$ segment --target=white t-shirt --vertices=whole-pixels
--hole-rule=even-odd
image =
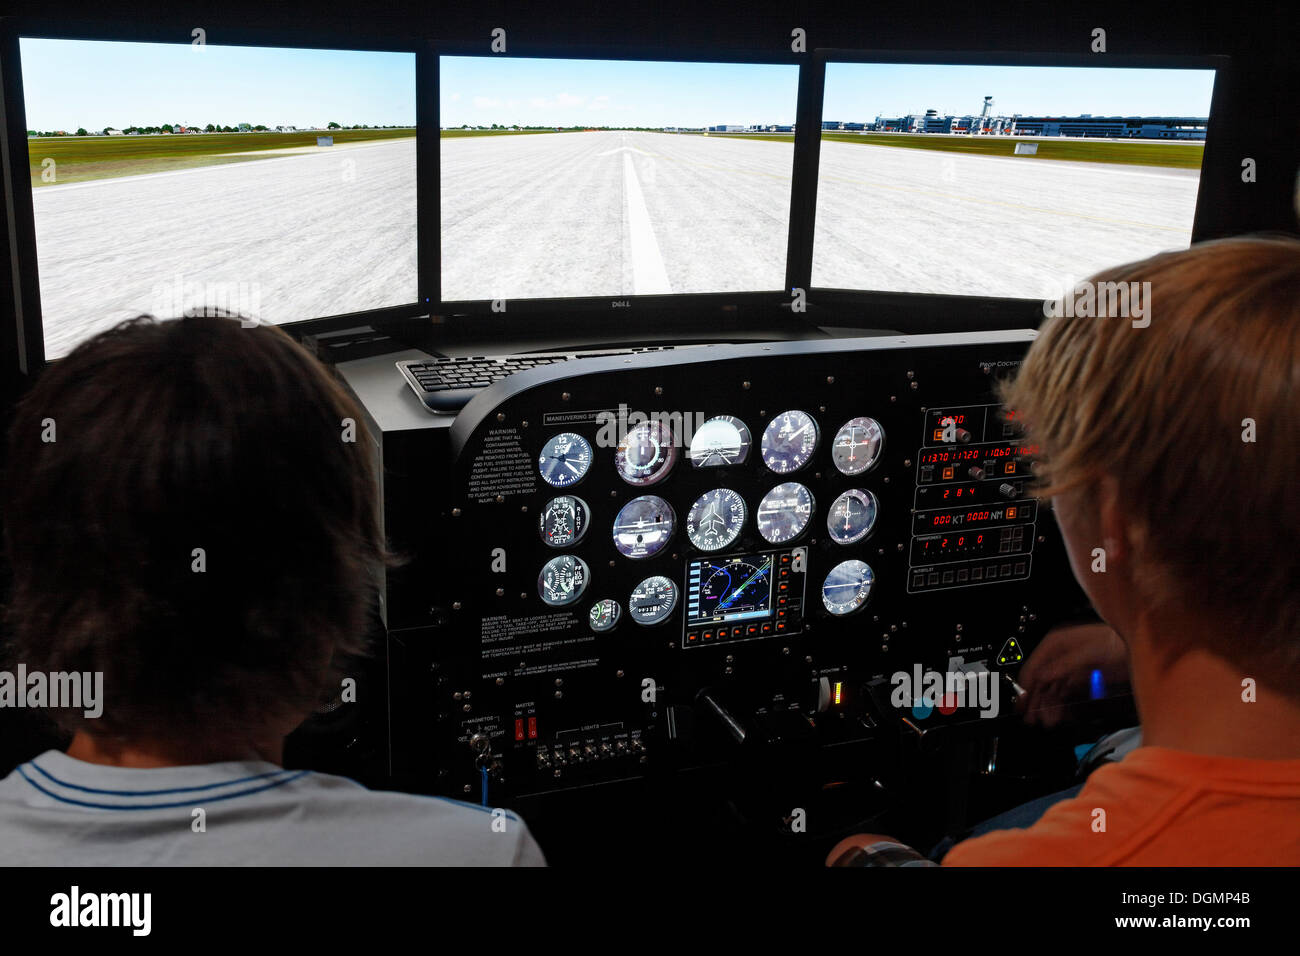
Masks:
[[[448,799],[370,790],[347,778],[250,761],[137,770],[87,763],[52,749],[23,764],[0,783],[0,865],[147,866],[299,866],[388,865],[439,866],[545,866],[545,859],[522,819],[503,809],[482,807]]]

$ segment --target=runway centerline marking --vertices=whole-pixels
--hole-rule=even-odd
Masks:
[[[650,294],[670,294],[672,290],[630,153],[624,152],[623,157],[624,191],[627,201],[629,234],[634,293],[639,295]]]

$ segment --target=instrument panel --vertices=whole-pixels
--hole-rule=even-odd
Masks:
[[[507,796],[529,795],[735,760],[742,744],[789,742],[816,751],[916,729],[918,717],[885,704],[893,675],[912,668],[986,670],[1002,688],[1074,586],[1055,527],[1025,485],[1033,453],[1013,419],[992,400],[995,379],[1014,370],[1033,335],[1027,331],[716,347],[552,366],[514,375],[476,397],[452,425],[452,494],[436,517],[444,538],[461,544],[426,583],[442,622],[411,671],[438,673],[432,708],[426,682],[396,680],[393,706],[421,714],[436,745],[422,757],[445,768],[437,788],[458,797],[477,793],[484,780]],[[921,731],[981,718],[940,707]]]

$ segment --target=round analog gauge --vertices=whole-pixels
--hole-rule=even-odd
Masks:
[[[788,542],[799,536],[807,527],[815,506],[813,495],[807,487],[796,482],[786,482],[776,486],[763,497],[756,512],[756,522],[759,532],[766,541],[775,544]]]
[[[644,495],[633,499],[623,506],[616,517],[613,529],[613,538],[616,549],[625,557],[636,559],[644,558],[654,555],[667,545],[675,530],[675,514],[671,506],[662,498],[651,495]]]
[[[841,427],[834,438],[831,454],[835,467],[845,475],[859,475],[870,469],[878,460],[882,448],[884,433],[878,422],[868,417],[858,417],[852,419]]]
[[[573,555],[562,555],[548,561],[543,568],[538,580],[539,595],[546,604],[553,606],[562,606],[570,604],[579,599],[586,587],[589,577],[589,568],[583,560]]]
[[[832,539],[842,545],[849,545],[861,540],[869,534],[873,527],[877,516],[877,503],[874,495],[869,491],[851,489],[837,497],[829,510],[827,518],[827,529]]]
[[[781,413],[769,423],[761,438],[761,453],[763,461],[771,471],[782,474],[797,471],[809,462],[817,446],[818,432],[816,423],[810,415],[797,409]]]
[[[874,581],[874,574],[869,565],[859,560],[847,560],[835,566],[828,575],[822,587],[822,598],[824,606],[832,615],[841,616],[848,615],[861,608],[869,597]]]
[[[639,624],[647,626],[662,623],[672,612],[677,602],[678,592],[676,584],[666,576],[652,576],[640,582],[631,594],[629,601],[629,614]]]
[[[586,532],[590,521],[590,511],[586,503],[576,496],[564,495],[553,498],[545,507],[539,518],[539,529],[542,540],[551,547],[561,548],[575,544],[582,539]]]
[[[553,487],[566,487],[578,483],[586,474],[592,462],[593,454],[591,445],[585,438],[575,433],[561,433],[550,439],[543,448],[539,460],[539,469],[543,480]]]
[[[751,435],[746,425],[739,419],[732,416],[716,416],[704,422],[692,437],[689,448],[689,457],[693,467],[702,468],[741,464],[747,459],[751,444]]]
[[[612,630],[620,620],[622,611],[621,606],[617,601],[610,599],[603,599],[596,602],[589,611],[589,625],[593,631],[600,633]]]
[[[686,520],[686,532],[692,544],[702,551],[710,552],[719,550],[732,544],[740,534],[747,516],[747,509],[743,498],[732,489],[718,488],[704,494],[693,503]]]
[[[618,474],[628,483],[642,486],[654,484],[666,477],[676,460],[677,452],[673,430],[669,423],[661,421],[647,421],[639,424],[630,429],[617,448],[615,459]]]

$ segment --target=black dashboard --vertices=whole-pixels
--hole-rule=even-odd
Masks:
[[[875,746],[994,738],[1013,721],[1016,670],[1048,627],[1083,607],[1052,518],[1026,486],[1033,450],[993,394],[996,381],[1017,369],[1033,331],[863,338],[718,346],[560,363],[514,374],[479,394],[447,428],[380,432],[387,530],[406,563],[390,573],[386,588],[389,769],[410,788],[503,806],[540,798],[567,804],[595,785],[640,781],[670,789],[704,767],[724,781],[745,767],[793,759],[813,768],[824,758],[860,760]],[[947,682],[939,693],[925,694],[932,674]]]

